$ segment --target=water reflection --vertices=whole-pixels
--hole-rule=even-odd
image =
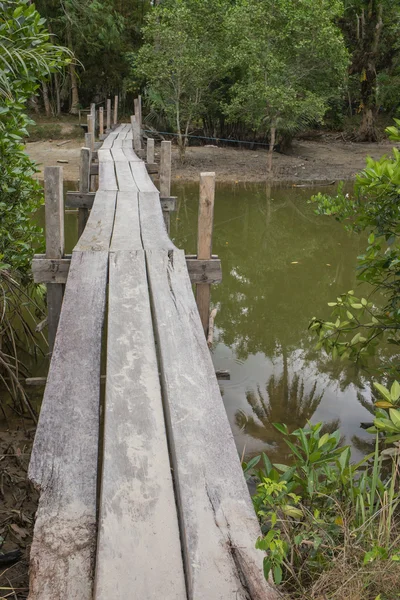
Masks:
[[[357,394],[361,392],[369,399],[370,391],[368,374],[356,369],[354,365],[332,361],[314,349],[315,339],[306,329],[312,316],[329,316],[327,303],[343,292],[355,287],[355,272],[356,258],[364,243],[359,237],[346,232],[341,225],[330,218],[317,217],[306,201],[317,188],[268,189],[263,185],[217,186],[214,226],[214,251],[222,259],[223,283],[213,288],[212,299],[218,305],[217,336],[213,357],[216,369],[228,369],[231,373],[231,381],[222,384],[224,402],[236,439],[239,451],[250,455],[263,449],[276,453],[283,452],[271,423],[284,420],[292,427],[303,426],[308,419],[330,423],[339,420],[346,442],[350,443],[353,435],[368,441],[368,434],[359,428],[360,421],[368,421],[371,417],[365,406],[358,402]],[[177,245],[192,254],[196,251],[198,185],[176,186],[174,193],[178,198],[178,213],[172,223],[172,234]],[[354,442],[356,456],[362,445]]]

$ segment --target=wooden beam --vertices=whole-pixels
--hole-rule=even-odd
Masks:
[[[90,166],[90,175],[98,175],[99,173],[99,164],[93,164],[93,162]]]
[[[200,192],[198,222],[198,233],[197,256],[199,260],[210,260],[212,253],[212,240],[215,192],[215,173],[200,173]],[[201,283],[196,285],[196,301],[204,331],[206,337],[207,337],[209,318],[211,290],[209,284]]]
[[[92,152],[90,148],[82,148],[80,158],[80,173],[79,192],[83,194],[88,194],[90,190],[90,180],[91,166]],[[89,212],[88,207],[80,206],[78,212],[78,239],[82,234],[86,225],[88,218]]]
[[[60,259],[46,259],[45,255],[40,255],[36,254],[32,262],[32,269],[35,283],[48,283],[53,282],[62,283],[66,283],[68,274],[71,257],[67,255]],[[205,283],[210,284],[219,284],[222,280],[221,260],[217,257],[207,260],[198,259],[191,255],[186,257],[186,263],[191,282],[193,284]],[[132,231],[133,223],[128,222],[125,224],[127,228],[126,234]],[[119,192],[118,197],[119,198],[123,192]]]
[[[158,174],[159,170],[158,165],[155,163],[150,163],[146,162],[146,168],[148,173],[151,174]]]
[[[63,189],[63,171],[62,167],[45,167],[44,175],[45,212],[46,234],[46,259],[61,259],[64,253],[64,212]],[[51,354],[53,350],[63,299],[64,287],[61,282],[47,284],[48,331],[49,353]]]
[[[160,180],[159,184],[160,188],[160,197],[170,197],[171,193],[171,141],[162,141],[161,144],[160,171]],[[167,230],[168,234],[170,233],[170,215],[169,211],[163,211],[164,222]]]
[[[104,109],[105,108],[101,107],[99,109],[99,137],[103,135],[104,133]]]
[[[167,197],[161,197],[160,195],[160,199],[162,210],[165,211],[171,212],[176,211],[177,197],[171,197],[173,196]]]
[[[65,203],[66,207],[71,208],[84,208],[89,209],[92,207],[95,196],[95,192],[77,192],[69,191],[66,195],[66,199]]]
[[[131,124],[133,135],[133,147],[136,153],[140,152],[142,148],[140,134],[140,128],[136,115],[132,115],[131,118]]]

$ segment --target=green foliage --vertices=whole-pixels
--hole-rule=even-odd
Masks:
[[[325,586],[331,579],[332,591],[337,591],[338,574],[344,588],[342,598],[350,597],[348,586],[355,576],[361,577],[362,586],[368,588],[368,598],[375,598],[378,592],[387,591],[393,571],[397,581],[400,571],[398,564],[400,545],[399,532],[394,519],[398,513],[400,497],[396,483],[399,464],[399,451],[393,456],[391,468],[386,466],[385,456],[379,453],[379,441],[376,435],[375,452],[356,464],[351,463],[350,448],[340,446],[340,432],[324,433],[320,423],[289,433],[285,425],[275,424],[291,452],[290,465],[272,464],[264,453],[244,465],[245,476],[257,478],[259,482],[253,502],[262,527],[262,535],[257,542],[257,548],[265,552],[264,565],[265,577],[272,576],[277,585],[282,584],[287,592],[307,597],[311,590],[330,595]],[[380,569],[378,563],[386,570],[387,584],[380,589]],[[371,570],[364,569],[366,565],[371,565]]]
[[[319,337],[317,348],[322,348],[336,357],[359,359],[374,355],[383,343],[398,347],[400,343],[400,247],[399,243],[400,227],[399,203],[400,195],[400,152],[394,147],[391,157],[385,156],[376,161],[368,157],[366,169],[357,176],[353,195],[345,194],[341,185],[336,197],[319,194],[311,199],[317,204],[317,214],[334,215],[336,219],[345,222],[348,229],[358,233],[368,232],[367,248],[358,258],[357,279],[370,285],[366,290],[366,297],[356,297],[353,290],[342,295],[328,305],[334,308],[332,321],[314,318],[309,326]],[[395,360],[392,364],[383,363],[382,369],[395,376],[398,372],[398,364]],[[400,139],[400,131],[395,127],[389,127],[387,132],[392,140],[396,141]]]
[[[25,103],[37,90],[40,80],[66,62],[63,49],[54,47],[49,40],[49,35],[40,16],[32,5],[26,0],[16,2],[7,0],[0,3],[0,80],[0,162],[2,166],[2,175],[0,183],[0,269],[13,269],[26,277],[34,248],[40,238],[40,230],[31,223],[31,215],[41,203],[41,189],[38,183],[32,178],[37,170],[24,152],[23,139],[28,135],[27,127],[31,122],[25,114]]]
[[[268,131],[272,127],[290,134],[317,122],[321,122],[331,99],[337,97],[343,83],[348,58],[340,32],[334,21],[343,12],[342,2],[334,0],[304,0],[298,3],[287,0],[272,1],[242,0],[234,5],[227,18],[229,49],[228,66],[239,74],[230,91],[230,102],[224,107],[231,119],[241,118],[254,128]]]

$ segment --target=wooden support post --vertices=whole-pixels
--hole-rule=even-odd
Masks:
[[[88,129],[88,134],[91,135],[91,147],[90,145],[92,152],[94,149],[94,138],[95,140],[94,131],[94,120],[92,116],[91,115],[87,117]]]
[[[155,140],[151,138],[147,138],[147,155],[146,162],[149,164],[154,164],[155,162]]]
[[[161,144],[160,171],[160,198],[167,197],[171,197],[171,141],[162,141]],[[163,211],[164,220],[165,224],[168,234],[170,233],[170,213],[166,211]]]
[[[85,136],[85,147],[89,148],[91,152],[92,154],[94,150],[94,138],[92,133],[86,133]]]
[[[140,94],[138,97],[138,105],[139,115],[140,127],[142,130],[143,125],[142,112],[142,98]]]
[[[107,103],[106,120],[106,128],[108,132],[111,128],[111,114],[112,110],[111,105],[111,99],[107,99]]]
[[[90,190],[90,176],[91,156],[91,152],[90,147],[81,149],[80,172],[79,192],[84,193],[88,193]],[[87,222],[89,214],[88,208],[79,207],[78,212],[78,240],[82,234]]]
[[[131,124],[133,135],[133,145],[135,152],[140,152],[142,148],[141,143],[140,133],[140,129],[138,121],[135,115],[134,115],[132,116],[131,117]]]
[[[96,131],[96,105],[95,103],[91,103],[90,108],[90,115],[93,119],[93,133],[95,139]]]
[[[99,136],[103,136],[104,134],[104,109],[105,108],[101,107],[99,109]]]
[[[200,173],[200,198],[199,203],[198,226],[197,258],[201,260],[210,259],[212,255],[212,240],[215,192],[215,173]],[[205,284],[201,283],[196,285],[196,301],[201,320],[206,337],[208,332],[210,304],[211,288],[210,284]]]
[[[114,99],[114,107],[113,124],[116,125],[117,125],[118,121],[118,95],[116,95]]]
[[[46,258],[51,259],[61,259],[64,253],[64,213],[63,190],[63,171],[62,167],[45,167],[44,174],[45,210],[46,236]],[[47,288],[48,322],[48,333],[49,353],[52,353],[61,311],[63,297],[64,285],[57,283],[48,283]]]

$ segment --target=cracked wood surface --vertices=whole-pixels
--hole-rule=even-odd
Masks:
[[[31,600],[124,600],[131,597],[147,600],[273,600],[277,595],[263,577],[263,554],[255,549],[255,542],[260,532],[248,492],[195,303],[183,251],[177,250],[166,233],[158,191],[133,149],[130,125],[120,125],[107,137],[98,153],[100,186],[85,230],[73,254],[64,303],[29,472],[31,478],[42,488],[31,555]],[[107,367],[103,455],[97,534],[96,508],[101,332],[106,298],[107,264],[109,264]],[[97,535],[96,569],[94,568]]]

